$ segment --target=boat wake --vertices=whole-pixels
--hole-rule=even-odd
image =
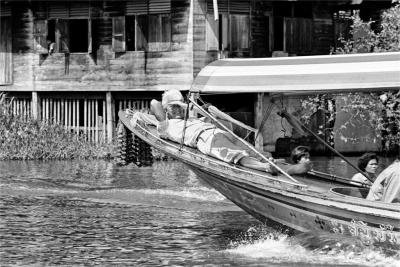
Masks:
[[[236,240],[232,240],[226,252],[232,254],[240,255],[241,257],[252,258],[265,261],[269,263],[284,264],[294,264],[303,266],[315,264],[318,265],[322,264],[330,266],[345,265],[370,266],[400,267],[400,251],[389,248],[384,248],[364,245],[363,243],[355,239],[323,233],[309,233],[290,236],[284,232],[275,230],[263,225],[251,227]]]

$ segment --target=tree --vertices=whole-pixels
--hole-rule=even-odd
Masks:
[[[342,140],[349,140],[349,137],[344,136],[342,129],[344,129],[350,125],[359,125],[360,123],[369,124],[376,132],[377,136],[383,139],[383,150],[387,152],[396,150],[400,150],[399,144],[400,142],[400,91],[391,92],[369,93],[357,93],[335,96],[325,94],[314,97],[310,97],[302,102],[303,109],[311,111],[307,114],[303,114],[302,119],[306,121],[309,120],[312,113],[318,110],[322,110],[327,114],[328,122],[332,122],[335,118],[338,112],[346,112],[351,114],[350,119],[334,133],[329,128],[321,129],[321,131],[329,131],[332,135],[337,134],[341,135]],[[338,54],[365,53],[374,52],[389,52],[400,51],[400,0],[395,0],[391,8],[384,10],[381,14],[379,22],[370,21],[366,22],[362,21],[357,11],[351,18],[352,22],[349,39],[339,38],[341,46],[331,53]],[[338,97],[342,97],[348,103],[339,110],[332,108],[332,101]]]

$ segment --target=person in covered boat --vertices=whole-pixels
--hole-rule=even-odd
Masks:
[[[380,201],[388,203],[400,203],[400,155],[398,155],[396,160],[389,166],[379,174],[377,178],[374,182],[371,187],[368,196],[367,194],[367,199],[370,200]]]
[[[310,151],[309,147],[303,146],[298,146],[294,148],[291,153],[291,159],[294,164],[303,163],[311,163],[310,158]]]
[[[368,185],[372,185],[371,181],[375,181],[379,161],[378,157],[375,153],[369,152],[368,152],[359,157],[358,161],[358,165],[357,163],[359,169],[365,173],[357,173],[353,176],[351,180],[367,184]],[[368,177],[364,176],[367,175]]]
[[[229,132],[219,128],[214,124],[200,119],[191,117],[185,121],[184,119],[187,106],[183,101],[183,97],[178,90],[170,90],[163,93],[162,102],[155,100],[151,100],[151,110],[155,117],[160,121],[157,128],[161,138],[169,139],[181,144],[183,138],[183,143],[188,146],[197,148],[201,152],[205,154],[230,163],[239,164],[246,167],[272,173],[277,173],[276,169],[269,163],[250,156],[250,153],[243,148],[239,141],[234,138]],[[290,166],[285,168],[288,174],[300,174],[309,171],[308,165],[304,164],[296,164],[296,166]]]

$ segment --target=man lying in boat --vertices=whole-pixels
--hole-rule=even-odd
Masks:
[[[183,143],[188,146],[196,148],[203,153],[226,162],[242,165],[242,166],[275,174],[277,171],[270,163],[262,161],[254,157],[250,156],[250,154],[237,139],[228,132],[219,128],[215,124],[193,117],[184,120],[187,106],[183,101],[183,97],[178,90],[168,90],[163,95],[162,102],[155,100],[151,100],[151,110],[155,116],[160,121],[157,128],[161,138],[168,139],[181,144],[183,138]],[[288,174],[302,174],[308,172],[311,166],[308,164],[301,163],[292,165],[282,166]]]

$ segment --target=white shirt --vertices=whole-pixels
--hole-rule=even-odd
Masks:
[[[367,184],[368,185],[372,185],[371,181],[369,181],[367,177],[365,177],[362,173],[358,173],[354,175],[351,180],[354,181],[355,181]]]
[[[178,143],[182,143],[183,131],[185,125],[185,121],[181,119],[167,119],[167,120],[160,122],[157,128],[160,137],[165,138]],[[184,139],[184,144],[192,147],[196,147],[198,137],[204,130],[216,128],[215,124],[208,123],[198,119],[194,118],[189,118],[186,123],[186,129]]]

